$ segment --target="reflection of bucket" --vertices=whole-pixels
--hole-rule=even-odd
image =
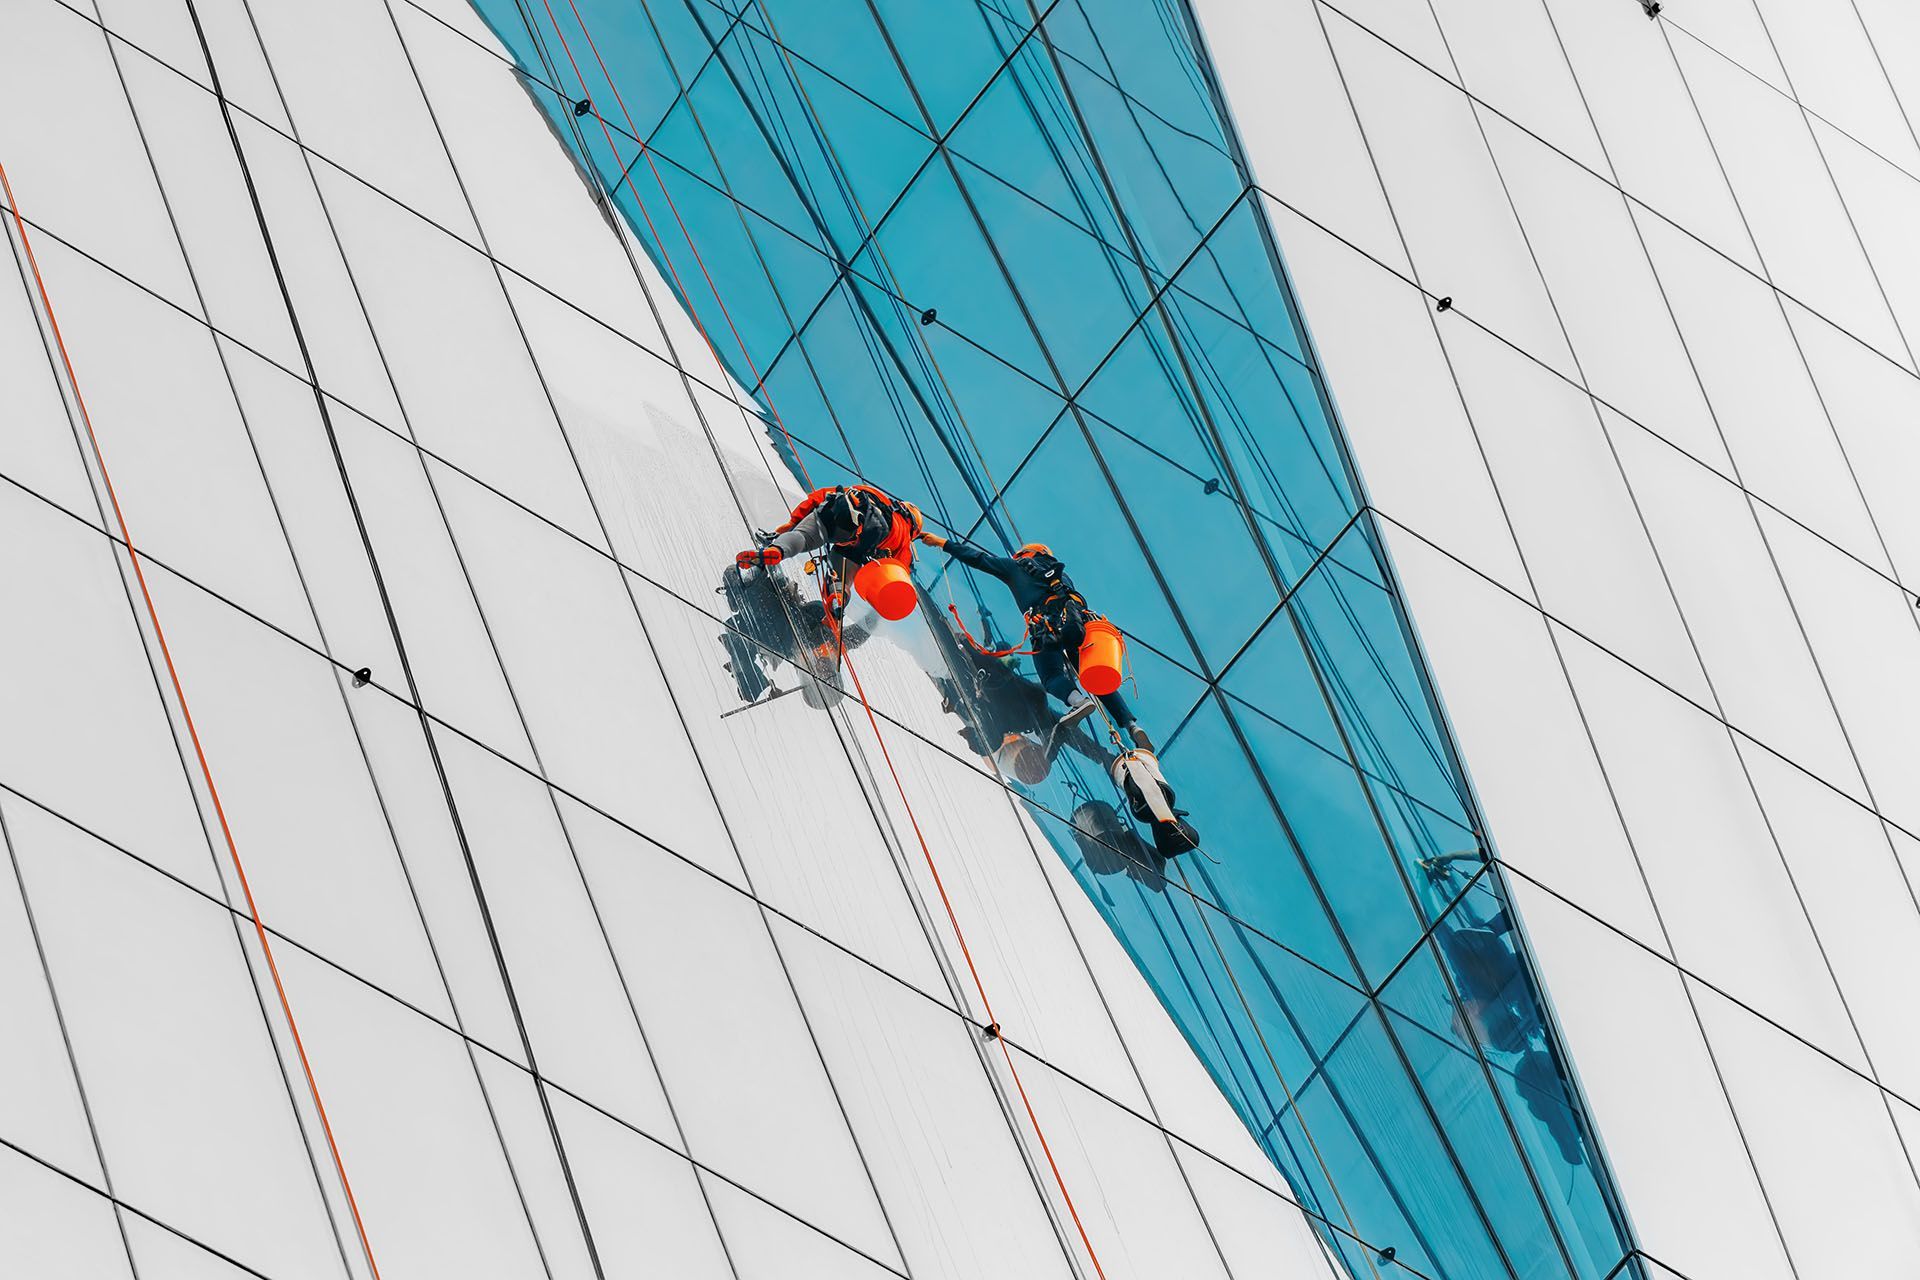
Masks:
[[[896,559],[884,558],[870,561],[860,567],[854,575],[854,590],[886,620],[897,621],[906,618],[917,605],[917,594],[906,566]]]
[[[1092,695],[1114,694],[1121,686],[1124,643],[1120,631],[1104,618],[1092,618],[1085,622],[1085,635],[1079,650],[1079,673],[1081,685]]]
[[[1045,749],[1032,739],[1016,733],[1008,733],[996,754],[996,758],[1003,769],[1024,785],[1037,785],[1046,779],[1050,767]]]

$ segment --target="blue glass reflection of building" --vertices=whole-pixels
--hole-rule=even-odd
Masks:
[[[1406,1268],[1433,1277],[1607,1277],[1630,1251],[1629,1236],[1483,846],[1472,799],[1438,713],[1283,264],[1182,0],[951,1],[579,0],[564,7],[476,0],[520,64],[533,96],[716,340],[732,372],[792,433],[789,461],[818,485],[860,478],[920,501],[933,525],[1000,549],[1037,539],[1053,546],[1091,602],[1127,630],[1140,712],[1206,849],[1163,864],[1119,816],[1097,735],[1027,790],[1032,812],[1353,1276]],[[997,584],[945,577],[929,556],[918,574],[930,602],[961,601],[976,636],[1017,637],[1020,621]],[[1018,676],[949,645],[976,748],[991,750],[1005,727],[979,711],[981,688]]]

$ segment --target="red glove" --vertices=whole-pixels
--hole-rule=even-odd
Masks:
[[[737,554],[736,563],[743,570],[758,567],[770,568],[780,563],[784,557],[784,553],[778,546],[770,545],[763,548],[743,551]]]

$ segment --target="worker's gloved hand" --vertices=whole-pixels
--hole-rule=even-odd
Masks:
[[[783,551],[776,545],[770,545],[763,548],[753,549],[739,552],[736,557],[736,563],[743,570],[758,567],[770,568],[780,563],[784,557]]]
[[[946,538],[931,532],[923,530],[918,536],[918,540],[928,545],[938,548],[944,548],[947,542]]]

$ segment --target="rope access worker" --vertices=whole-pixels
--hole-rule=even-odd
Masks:
[[[1001,580],[1009,589],[1025,617],[1037,674],[1043,687],[1067,708],[1053,727],[1050,745],[1055,744],[1077,723],[1103,704],[1117,730],[1128,735],[1139,750],[1152,751],[1151,741],[1117,690],[1092,696],[1080,686],[1068,656],[1078,654],[1090,624],[1110,629],[1110,624],[1091,611],[1065,571],[1065,566],[1044,543],[1027,543],[1008,556],[998,556],[966,541],[920,532],[919,540],[943,549],[956,561]]]
[[[788,520],[770,533],[761,535],[755,548],[738,553],[736,561],[743,573],[754,568],[771,568],[789,556],[826,547],[829,568],[843,584],[853,577],[855,586],[886,617],[894,621],[912,611],[913,590],[909,576],[914,543],[923,526],[919,508],[868,484],[816,488],[794,508]],[[850,563],[856,570],[880,561],[896,561],[900,569],[885,585],[869,584],[846,570]],[[838,591],[831,602],[837,616],[846,601]]]

